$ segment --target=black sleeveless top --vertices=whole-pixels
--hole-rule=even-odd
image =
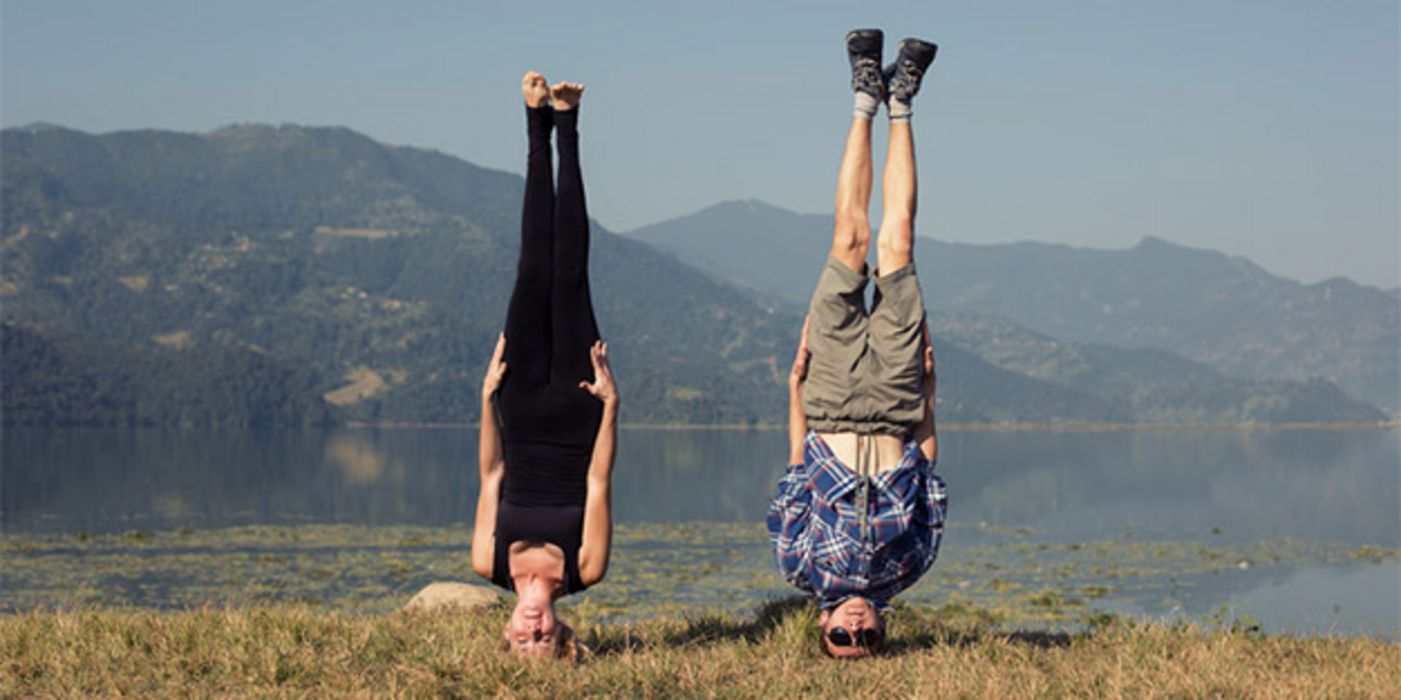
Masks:
[[[564,558],[563,594],[575,593],[585,589],[579,572],[578,553],[582,543],[583,506],[524,506],[511,503],[503,499],[498,506],[492,581],[507,590],[514,591],[514,581],[510,573],[509,556],[511,544],[520,541],[544,542],[556,545],[562,550]]]
[[[564,556],[564,594],[585,590],[578,569],[578,555],[582,542],[583,513],[587,491],[587,476],[602,410],[598,401],[576,387],[573,392],[535,391],[503,391],[497,398],[498,418],[500,422],[504,468],[501,499],[497,511],[492,582],[508,590],[515,591],[509,567],[510,544],[522,541],[545,542],[559,546]]]

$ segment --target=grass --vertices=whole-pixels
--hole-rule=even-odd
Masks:
[[[962,543],[896,603],[888,656],[855,665],[832,662],[817,652],[814,611],[800,600],[772,598],[790,590],[773,571],[763,531],[753,524],[624,524],[614,535],[620,555],[606,585],[568,599],[562,609],[594,653],[581,668],[517,661],[496,650],[505,610],[409,615],[393,611],[429,580],[469,580],[466,528],[311,525],[93,534],[6,534],[0,538],[0,612],[0,664],[0,697],[144,696],[535,696],[557,693],[603,696],[856,697],[1390,697],[1401,684],[1401,643],[1367,638],[1274,636],[1224,607],[1198,624],[1127,621],[1097,606],[1118,601],[1158,610],[1218,586],[1240,587],[1296,565],[1390,566],[1401,557],[1399,549],[1286,540],[1237,543],[1132,537],[1071,543],[1040,542],[1030,530],[983,527],[957,533]]]
[[[1391,697],[1401,683],[1401,644],[1362,637],[1267,637],[1235,625],[1132,623],[1106,617],[1084,633],[1008,631],[989,624],[981,612],[955,606],[938,609],[899,607],[891,616],[889,649],[879,658],[856,663],[831,661],[817,653],[815,616],[810,605],[790,598],[761,605],[755,615],[660,616],[632,623],[579,623],[579,632],[593,652],[583,665],[517,660],[497,650],[497,635],[505,610],[357,616],[299,606],[212,608],[174,612],[128,609],[35,612],[0,617],[0,697],[93,696],[433,696],[448,697],[572,695],[623,697],[1259,697]]]

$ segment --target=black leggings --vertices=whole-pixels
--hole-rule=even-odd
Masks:
[[[601,418],[602,405],[578,385],[593,378],[589,347],[600,338],[592,306],[588,278],[589,227],[579,160],[576,108],[558,113],[548,108],[527,109],[529,144],[518,273],[505,324],[507,373],[497,401],[506,463],[503,497],[525,505],[583,503],[588,463]],[[559,154],[558,192],[552,182],[550,127],[556,128]]]

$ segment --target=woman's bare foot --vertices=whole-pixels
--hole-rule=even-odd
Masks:
[[[531,71],[526,73],[522,80],[521,90],[527,107],[536,108],[543,106],[551,94],[551,90],[548,86],[545,77],[537,72]]]
[[[575,108],[578,104],[585,88],[584,84],[569,82],[561,82],[550,86],[549,90],[554,110],[559,111],[565,111]]]

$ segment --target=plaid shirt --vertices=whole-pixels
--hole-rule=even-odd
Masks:
[[[913,441],[907,441],[900,464],[866,479],[856,474],[834,455],[824,440],[810,431],[805,440],[804,463],[789,466],[779,483],[766,520],[779,569],[790,583],[817,596],[826,610],[857,594],[867,598],[883,611],[895,594],[911,586],[935,561],[941,540],[947,500],[945,486]],[[863,524],[859,506],[864,499],[867,508]]]

